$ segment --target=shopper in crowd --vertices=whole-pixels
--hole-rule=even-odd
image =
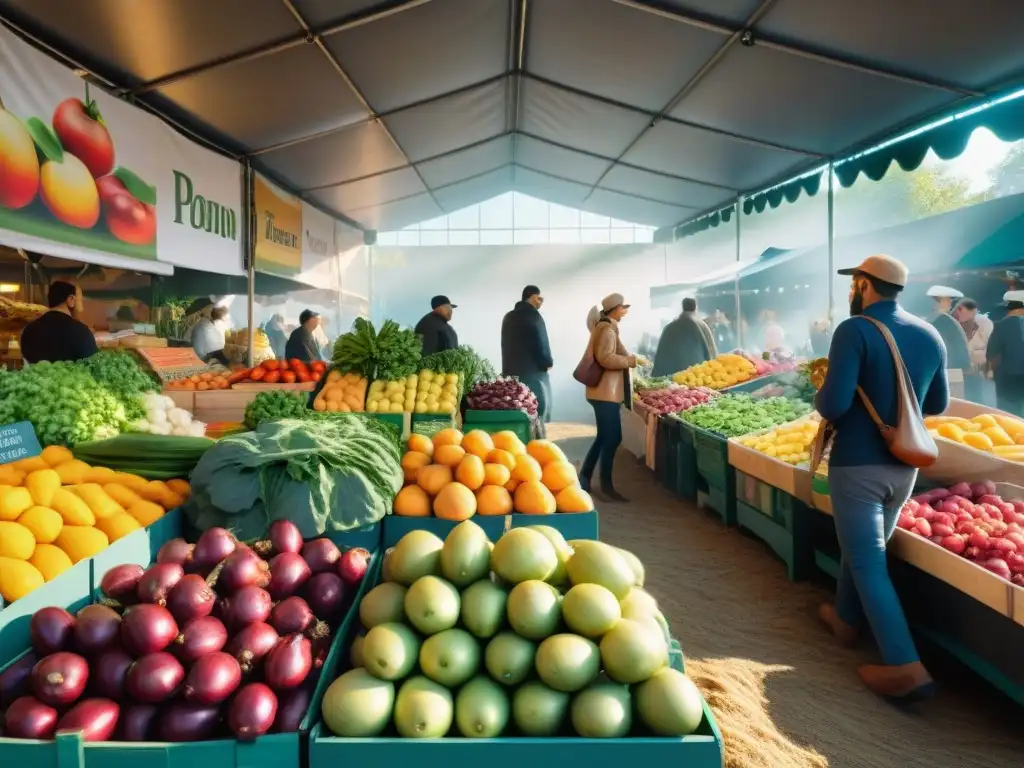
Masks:
[[[713,314],[713,320],[711,324],[712,333],[716,346],[719,351],[731,351],[736,348],[736,335],[728,316],[723,310],[716,308]]]
[[[423,338],[423,356],[458,347],[458,335],[450,323],[456,305],[451,303],[450,299],[442,294],[431,298],[431,312],[424,316],[416,325],[415,332]]]
[[[328,320],[326,317],[321,317],[319,322],[313,331],[313,336],[317,345],[318,353],[317,359],[324,360],[330,360],[331,356],[330,341],[326,327]]]
[[[992,369],[995,383],[997,407],[1019,417],[1024,417],[1024,290],[1012,290],[1004,294],[1008,312],[1007,316],[995,324],[987,345],[986,354],[988,366]]]
[[[987,356],[987,346],[994,327],[992,320],[985,314],[980,313],[977,302],[969,298],[964,298],[958,302],[953,312],[953,316],[960,324],[967,339],[970,368],[964,371],[965,397],[972,402],[981,403],[988,401]]]
[[[267,323],[264,330],[267,335],[272,351],[277,359],[284,359],[288,337],[283,316],[279,313],[275,313]]]
[[[226,339],[226,332],[223,322],[228,312],[226,307],[211,304],[202,310],[199,319],[192,330],[190,339],[192,347],[196,355],[204,362],[216,361],[226,366],[228,362],[224,350]]]
[[[682,302],[682,314],[667,325],[661,334],[654,360],[653,377],[669,376],[694,365],[708,361],[718,354],[711,330],[705,322],[697,317],[697,301],[693,298],[685,298]]]
[[[812,354],[816,357],[824,357],[828,355],[831,342],[830,321],[826,318],[819,318],[812,323],[809,338]]]
[[[98,352],[94,335],[86,325],[78,319],[83,309],[82,290],[69,282],[57,281],[48,286],[48,311],[24,327],[20,339],[20,345],[23,358],[28,363],[68,361],[74,361],[86,358]]]
[[[320,314],[310,309],[304,309],[299,316],[299,325],[291,334],[286,345],[285,356],[288,360],[297,359],[308,364],[320,360],[319,348],[314,335],[316,329],[320,323]]]
[[[961,325],[951,315],[955,301],[963,298],[963,293],[956,289],[946,286],[936,285],[929,288],[926,295],[933,300],[933,312],[928,321],[938,330],[947,350],[949,369],[969,373],[971,368],[971,359],[968,348],[968,340]]]
[[[858,671],[863,682],[874,692],[895,701],[908,702],[931,696],[935,684],[921,663],[905,617],[887,571],[886,543],[892,534],[900,509],[913,492],[918,470],[895,459],[867,407],[868,401],[885,425],[897,425],[899,400],[895,374],[897,362],[881,330],[866,317],[883,324],[891,333],[910,378],[914,396],[924,414],[941,414],[949,401],[945,348],[936,329],[900,308],[896,300],[908,281],[908,270],[899,260],[876,254],[853,269],[840,270],[840,274],[851,275],[850,317],[836,328],[830,349],[828,373],[814,404],[822,417],[834,425],[836,433],[829,460],[828,473],[834,520],[842,554],[835,604],[822,605],[819,617],[840,641],[853,644],[866,622],[877,641],[884,665],[862,665]]]
[[[595,413],[597,433],[580,469],[581,486],[590,491],[594,469],[599,467],[601,495],[609,500],[619,502],[628,501],[614,488],[613,471],[615,454],[622,440],[620,414],[621,406],[630,399],[629,370],[646,362],[642,357],[629,353],[620,339],[619,323],[628,313],[630,306],[621,294],[614,293],[604,297],[599,308],[595,307],[588,316],[587,323],[591,333],[581,366],[589,366],[592,362],[601,370],[597,385],[586,387],[586,396]]]
[[[763,351],[773,351],[785,349],[785,332],[783,328],[776,320],[776,314],[774,310],[764,310],[762,317],[762,336],[763,342],[762,347]]]
[[[545,321],[540,312],[544,299],[539,288],[534,285],[527,285],[522,292],[522,298],[503,318],[501,332],[502,376],[516,376],[536,395],[538,402],[538,427],[541,438],[546,435],[546,424],[550,422],[551,404],[551,385],[548,371],[553,367],[553,363]]]

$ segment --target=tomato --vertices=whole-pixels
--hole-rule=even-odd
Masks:
[[[262,381],[267,374],[267,369],[260,367],[256,367],[258,368],[253,369],[249,375],[250,380],[255,381]]]
[[[276,383],[280,380],[282,375],[280,371],[275,370],[267,373],[264,378],[264,382],[270,384]]]
[[[284,383],[295,383],[297,379],[297,374],[292,371],[286,371],[281,373],[281,381]]]
[[[243,381],[251,375],[252,371],[251,369],[242,369],[231,374],[227,379],[227,383],[231,384]]]
[[[289,361],[289,362],[293,369],[299,368],[301,367],[305,367],[305,363],[298,359],[293,359]]]
[[[262,363],[261,367],[267,371],[274,371],[279,369],[280,365],[279,361],[275,360],[267,360]]]
[[[303,371],[299,371],[295,373],[296,381],[300,383],[306,383],[313,380],[307,372]]]
[[[317,360],[313,362],[311,366],[313,370],[319,374],[322,374],[326,369],[326,362]]]

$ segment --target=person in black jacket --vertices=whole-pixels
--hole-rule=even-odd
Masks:
[[[516,377],[536,395],[538,402],[538,418],[540,437],[544,436],[546,432],[544,425],[550,421],[551,399],[551,389],[548,371],[553,364],[545,322],[539,311],[544,301],[539,288],[530,284],[523,289],[522,299],[504,316],[501,329],[502,375]]]
[[[692,298],[684,298],[682,304],[682,314],[667,325],[663,331],[658,344],[652,375],[656,377],[670,376],[691,366],[708,361],[717,355],[716,345],[710,328],[696,315],[697,307],[696,300]]]
[[[438,295],[431,298],[431,312],[424,316],[417,324],[414,330],[423,340],[423,356],[451,349],[455,349],[459,346],[457,334],[450,324],[453,309],[458,307],[446,296]]]
[[[320,359],[319,348],[314,338],[313,333],[320,323],[320,314],[314,311],[307,309],[300,314],[298,327],[293,331],[288,340],[285,349],[285,355],[288,360],[297,359],[308,364]]]

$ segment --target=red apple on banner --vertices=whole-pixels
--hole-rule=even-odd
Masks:
[[[95,101],[91,100],[87,104],[76,98],[69,98],[60,103],[55,110],[52,123],[54,130],[64,149],[82,160],[94,178],[99,178],[110,173],[114,165],[114,146],[109,132],[104,123]]]
[[[119,168],[114,175],[106,176],[96,180],[104,215],[104,220],[111,234],[119,240],[132,245],[148,245],[156,239],[157,221],[155,206],[139,200],[126,186],[119,176],[125,174],[125,169]]]

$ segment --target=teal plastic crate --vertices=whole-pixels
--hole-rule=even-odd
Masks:
[[[361,739],[335,737],[325,730],[322,721],[317,722],[309,735],[309,768],[332,768],[353,761],[385,766],[413,764],[443,765],[447,768],[477,768],[481,765],[494,764],[502,766],[527,763],[533,768],[562,768],[567,762],[590,761],[601,766],[616,761],[641,761],[692,768],[723,768],[724,758],[722,735],[707,703],[703,702],[704,718],[696,733],[682,738],[660,738],[643,735],[625,739],[586,739],[573,736],[546,738],[507,737],[492,739],[468,739],[457,736],[440,739],[365,738]],[[342,653],[325,663],[323,675],[333,678],[352,667],[347,653]],[[670,646],[669,662],[676,670],[685,671],[684,658],[678,643],[673,640]],[[349,628],[353,640],[358,629],[354,622]]]
[[[88,604],[91,591],[91,564],[88,560],[80,562],[51,581],[20,599],[13,602],[0,611],[0,666],[4,666],[9,662],[22,654],[29,645],[29,625],[32,615],[42,608],[55,605],[83,607]]]
[[[678,494],[680,489],[679,465],[678,461],[681,436],[675,419],[663,415],[658,418],[657,427],[659,433],[655,459],[658,478],[665,489],[674,494]]]
[[[552,527],[559,531],[566,540],[582,539],[593,540],[599,539],[598,510],[584,513],[558,513],[551,515],[539,515],[513,514],[509,516],[511,520],[511,527],[523,527],[535,525],[543,525]]]
[[[736,525],[736,502],[734,485],[724,488],[708,483],[705,489],[698,490],[697,497],[697,506],[712,511],[725,525]]]
[[[269,734],[248,742],[225,739],[188,743],[168,743],[164,742],[132,743],[113,742],[85,743],[76,735],[62,735],[54,741],[21,740],[0,738],[0,756],[4,765],[17,765],[23,768],[137,768],[144,765],[157,765],[164,768],[296,768],[307,765],[308,734],[319,717],[320,703],[324,693],[335,675],[327,672],[329,667],[336,669],[340,659],[348,654],[346,639],[351,637],[357,621],[359,601],[369,588],[378,581],[382,560],[380,553],[375,551],[366,575],[355,595],[350,609],[336,630],[309,707],[298,732],[286,734]],[[87,598],[66,606],[74,612],[89,602]]]
[[[467,410],[464,415],[463,422],[464,431],[479,429],[492,434],[501,431],[513,431],[525,444],[533,438],[533,425],[529,416],[524,411],[491,411]]]
[[[736,504],[737,524],[764,542],[785,564],[789,581],[799,581],[809,578],[814,568],[815,558],[812,515],[819,514],[791,495],[770,487],[771,506],[768,512],[750,505],[744,500],[738,500]]]
[[[701,480],[697,470],[697,457],[693,427],[680,419],[671,420],[678,433],[678,440],[676,452],[676,459],[677,495],[681,498],[692,502],[696,501],[698,492],[706,487],[706,483]]]

